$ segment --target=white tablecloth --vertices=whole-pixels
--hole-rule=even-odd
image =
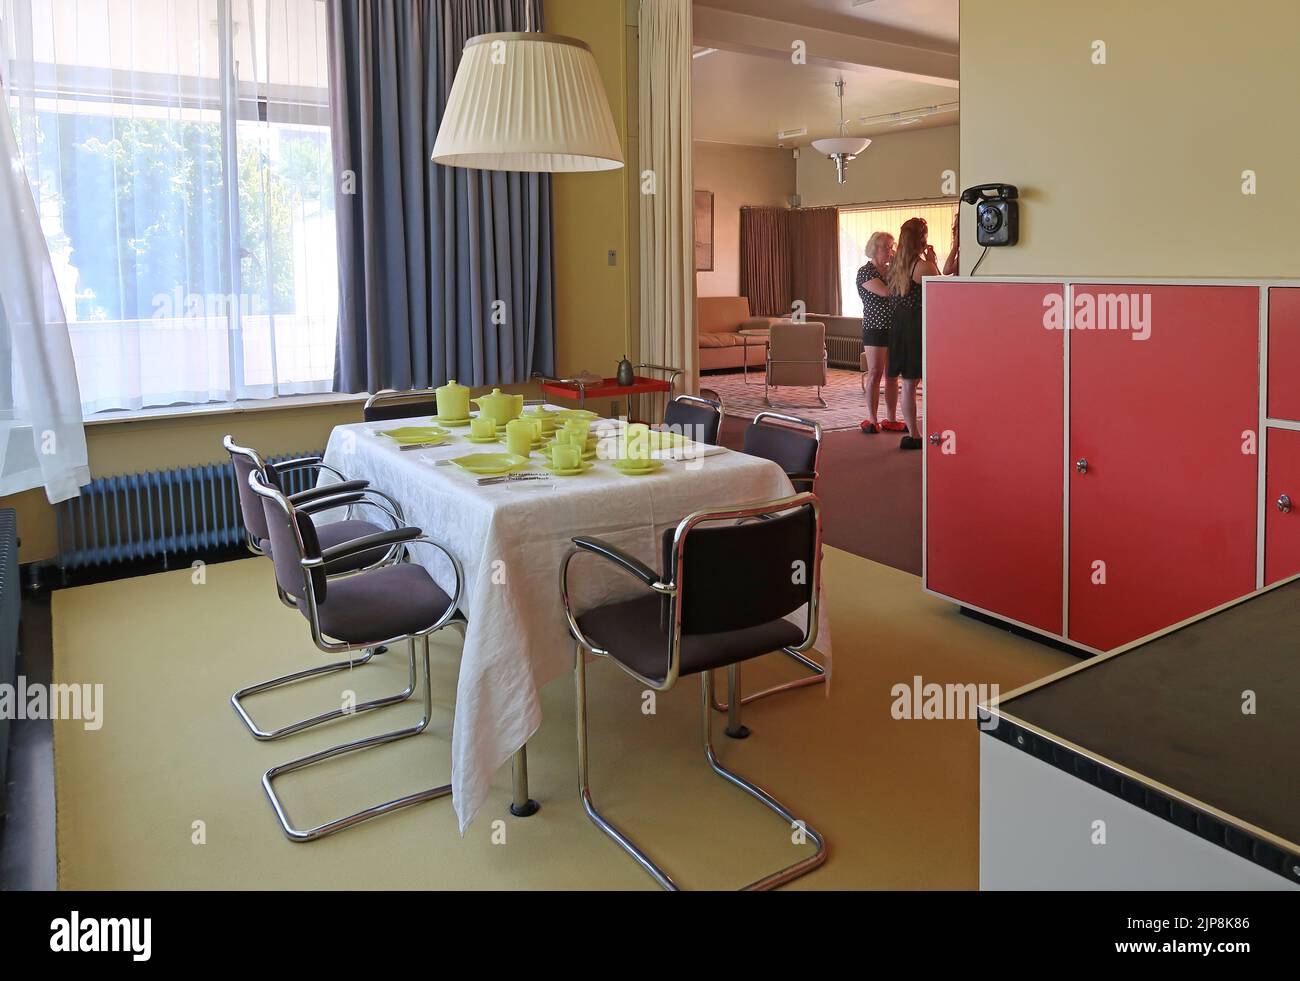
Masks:
[[[495,772],[530,739],[541,723],[539,688],[572,669],[575,645],[568,632],[559,595],[559,569],[575,535],[601,537],[659,570],[661,534],[694,510],[780,498],[794,492],[784,472],[769,461],[726,450],[715,450],[707,457],[668,463],[655,475],[630,477],[601,462],[583,476],[479,488],[475,477],[453,466],[435,467],[435,461],[482,451],[504,452],[504,445],[477,446],[466,441],[467,428],[442,447],[403,452],[373,431],[429,421],[416,419],[338,427],[331,435],[324,461],[354,479],[366,479],[402,504],[407,522],[450,549],[464,566],[465,578],[461,608],[468,622],[460,670],[453,729],[453,801],[462,835],[485,799]],[[571,577],[576,608],[637,596],[644,587],[609,563],[590,557],[576,560]],[[452,587],[451,565],[434,549],[415,545],[410,552],[450,594]],[[829,634],[820,635],[818,648],[829,653]]]

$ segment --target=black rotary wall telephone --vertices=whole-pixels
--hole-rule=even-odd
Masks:
[[[961,193],[961,200],[966,203],[976,205],[977,241],[979,245],[988,247],[1017,245],[1018,239],[1018,188],[1011,184],[991,183],[968,188]]]

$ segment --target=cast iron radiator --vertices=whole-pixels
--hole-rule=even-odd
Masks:
[[[16,685],[16,661],[21,600],[18,561],[18,542],[16,524],[16,512],[12,509],[1,509],[0,514],[0,685]],[[5,813],[6,766],[10,720],[0,713],[0,816]]]
[[[829,366],[860,370],[863,346],[860,337],[850,337],[827,335],[826,340],[828,355]]]
[[[63,572],[145,560],[167,560],[172,556],[238,547],[245,539],[232,465],[226,462],[132,475],[99,478],[81,489],[80,496],[56,506],[58,548],[57,565]],[[314,485],[316,470],[307,468],[290,471],[281,478],[286,492],[293,495]],[[293,459],[314,453],[282,457],[277,460]]]

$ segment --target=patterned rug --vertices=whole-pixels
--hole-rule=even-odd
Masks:
[[[821,390],[828,407],[822,408],[816,400],[814,388],[773,389],[770,393],[773,406],[764,403],[763,370],[751,368],[747,385],[740,371],[704,374],[701,379],[701,389],[708,398],[710,390],[719,396],[728,415],[752,418],[760,412],[771,409],[819,422],[826,431],[858,428],[865,415],[866,400],[861,387],[862,375],[857,371],[829,368],[829,385]],[[918,414],[923,415],[923,384],[918,391]],[[878,419],[886,418],[882,391]]]

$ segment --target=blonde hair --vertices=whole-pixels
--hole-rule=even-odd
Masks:
[[[887,284],[891,292],[897,296],[905,296],[911,289],[913,268],[927,245],[928,225],[923,218],[912,218],[905,222],[900,229],[897,252],[888,274]]]
[[[865,254],[866,258],[874,262],[877,254],[886,241],[891,241],[895,238],[891,233],[884,231],[877,231],[872,234],[867,241],[865,247]]]

